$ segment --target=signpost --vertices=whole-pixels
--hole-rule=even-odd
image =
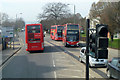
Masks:
[[[2,37],[8,38],[6,37],[12,37],[13,38],[14,31],[13,27],[2,27]]]

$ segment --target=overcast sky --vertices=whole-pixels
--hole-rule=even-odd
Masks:
[[[70,5],[69,6],[69,7],[71,11],[72,14],[74,12],[74,8],[73,5],[75,5],[76,9],[76,13],[80,13],[82,16],[83,17],[87,16],[89,12],[91,5],[93,2],[97,2],[99,0],[0,0],[0,12],[3,12],[8,14],[10,18],[15,19],[16,17],[16,13],[17,15],[17,17],[22,17],[25,21],[26,22],[35,22],[37,21],[37,17],[39,13],[42,13],[43,9],[42,9],[45,4],[53,2],[61,2],[67,4],[72,4]],[[23,14],[20,14],[21,13]]]

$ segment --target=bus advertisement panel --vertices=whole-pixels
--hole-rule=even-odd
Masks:
[[[61,25],[55,25],[51,26],[51,32],[50,33],[51,39],[56,40],[62,40],[62,34],[63,26]]]
[[[63,42],[63,43],[65,47],[68,46],[78,46],[79,40],[79,25],[77,24],[66,24],[64,25],[63,36],[63,40],[62,38]]]
[[[26,51],[35,51],[42,50],[43,52],[44,48],[44,38],[43,31],[42,24],[26,24],[25,29],[25,35],[26,47]]]

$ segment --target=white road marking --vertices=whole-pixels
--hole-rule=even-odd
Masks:
[[[66,69],[62,69],[65,70],[75,71],[80,72],[85,72],[82,70],[78,70]]]
[[[56,73],[56,71],[54,71],[54,75],[56,79],[57,78]]]
[[[90,78],[96,78],[94,77],[90,74],[89,73]]]
[[[53,67],[55,67],[55,63],[53,59]]]
[[[55,69],[55,62],[53,57],[53,53],[52,56],[53,62],[53,66]],[[56,71],[54,71],[54,77],[57,78]]]
[[[71,62],[69,60],[61,59],[56,59],[56,61],[65,62]]]
[[[68,78],[66,77],[73,78],[80,78],[80,76],[76,76],[66,75],[59,74],[59,76],[62,76]]]

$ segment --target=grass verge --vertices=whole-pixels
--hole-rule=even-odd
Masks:
[[[120,39],[114,39],[112,42],[109,38],[109,47],[112,48],[119,49],[120,51]]]

